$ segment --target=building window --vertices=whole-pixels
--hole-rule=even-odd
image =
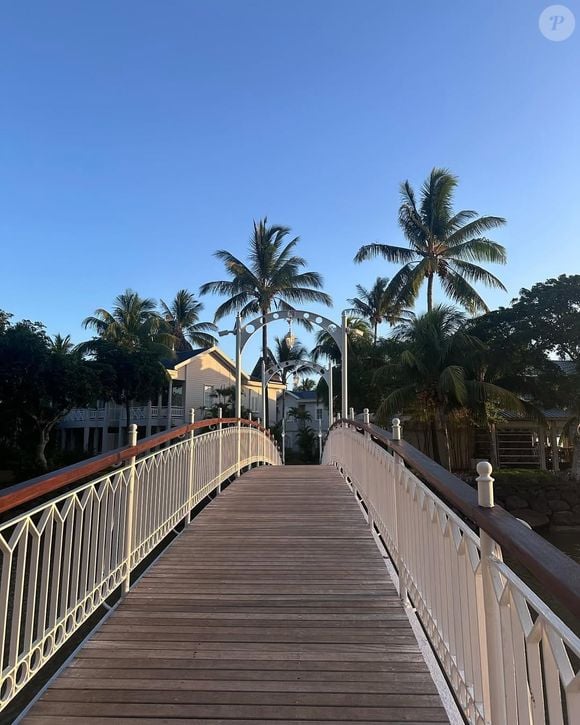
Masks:
[[[323,409],[321,408],[317,408],[316,413],[316,420],[322,420],[323,416]]]

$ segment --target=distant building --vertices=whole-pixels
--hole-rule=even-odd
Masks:
[[[131,408],[130,422],[138,425],[139,438],[182,425],[189,421],[189,410],[195,409],[196,421],[209,416],[210,412],[222,403],[231,405],[235,382],[235,364],[217,345],[210,348],[177,353],[175,359],[163,361],[169,375],[168,384],[157,400],[134,404]],[[72,450],[83,450],[94,454],[114,449],[122,444],[123,432],[127,425],[125,408],[112,402],[99,402],[95,408],[75,408],[59,424],[62,448]],[[261,416],[262,405],[261,382],[242,372],[242,408],[251,411],[254,418]],[[279,382],[273,381],[268,385],[268,409],[271,422],[276,419],[276,398],[285,387]]]
[[[278,421],[282,421],[283,409],[285,409],[286,448],[296,448],[296,438],[301,422],[290,416],[289,412],[293,407],[303,411],[309,415],[309,420],[305,421],[308,426],[317,434],[319,429],[319,424],[324,435],[328,430],[328,406],[318,395],[316,390],[310,391],[286,391],[279,394],[276,404],[276,416]]]

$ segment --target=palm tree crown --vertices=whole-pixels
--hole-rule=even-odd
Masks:
[[[322,276],[315,272],[303,271],[307,261],[294,253],[300,238],[287,239],[291,230],[287,227],[276,225],[268,226],[267,218],[253,223],[253,232],[249,242],[248,263],[242,261],[226,250],[218,250],[214,255],[223,262],[230,279],[205,283],[200,289],[201,294],[211,293],[224,295],[229,298],[216,309],[215,320],[237,311],[244,317],[255,314],[265,316],[274,307],[284,310],[292,310],[295,303],[313,302],[331,305],[331,297],[322,291]],[[264,360],[268,360],[268,346],[267,325],[262,326],[262,355]]]
[[[410,318],[413,314],[410,310],[403,309],[399,303],[393,299],[388,289],[389,279],[384,277],[378,277],[370,290],[359,284],[356,285],[357,297],[347,300],[353,307],[347,311],[358,317],[362,317],[368,320],[373,327],[374,344],[377,345],[378,327],[383,322],[394,324]]]
[[[160,301],[163,318],[171,335],[176,339],[175,350],[180,352],[193,350],[193,346],[204,347],[210,347],[216,344],[216,338],[209,332],[217,329],[213,322],[199,322],[200,313],[204,305],[196,299],[194,294],[185,289],[180,289],[169,305],[162,300]]]
[[[387,261],[404,264],[388,285],[388,291],[403,305],[414,303],[424,279],[428,282],[427,299],[428,312],[433,309],[433,281],[436,276],[448,296],[471,312],[488,310],[487,305],[471,284],[480,282],[489,286],[506,290],[499,279],[482,267],[474,263],[481,261],[504,264],[506,260],[506,251],[501,245],[484,236],[486,231],[505,225],[505,219],[494,216],[480,216],[473,210],[453,211],[453,196],[459,180],[447,170],[434,168],[421,188],[419,205],[417,205],[415,193],[408,180],[401,185],[401,204],[399,210],[399,222],[410,248],[376,243],[361,246],[355,257],[356,263],[382,255]]]
[[[115,299],[113,308],[110,312],[103,308],[97,309],[93,316],[86,317],[82,326],[95,330],[99,338],[127,349],[136,350],[144,346],[155,344],[171,349],[174,345],[175,341],[172,335],[163,331],[163,320],[156,310],[156,305],[153,299],[140,297],[136,292],[128,289],[122,294],[118,295]]]

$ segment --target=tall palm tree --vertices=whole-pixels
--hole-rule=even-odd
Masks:
[[[408,180],[401,185],[401,204],[399,210],[399,224],[410,248],[376,243],[364,245],[358,251],[354,259],[358,262],[380,256],[391,262],[404,264],[388,285],[388,292],[403,305],[412,304],[416,299],[423,281],[427,279],[427,311],[433,310],[433,283],[436,276],[448,296],[471,312],[488,310],[486,303],[470,283],[481,283],[504,290],[504,286],[499,279],[475,262],[505,263],[507,258],[504,247],[484,236],[486,232],[505,224],[505,219],[494,216],[480,216],[473,210],[453,211],[453,196],[459,180],[446,169],[434,168],[421,189],[418,206],[415,193]]]
[[[193,346],[204,347],[210,347],[216,344],[216,338],[208,332],[217,330],[214,323],[198,321],[204,305],[196,299],[194,294],[185,289],[180,289],[169,305],[160,299],[162,316],[167,325],[168,332],[176,339],[175,348],[176,352],[192,351]]]
[[[497,403],[500,407],[522,413],[526,410],[525,404],[515,395],[503,388],[481,378],[475,379],[466,368],[465,363],[473,364],[474,356],[485,349],[483,343],[463,329],[465,315],[454,308],[438,304],[433,310],[401,324],[396,331],[396,337],[406,345],[398,361],[387,365],[377,371],[377,375],[387,382],[392,388],[377,410],[378,417],[383,420],[393,413],[412,412],[425,419],[430,431],[433,457],[438,463],[442,462],[438,440],[438,430],[443,432],[449,466],[451,461],[448,427],[448,417],[452,411],[462,408],[478,409],[491,402]]]
[[[218,320],[238,310],[244,318],[250,315],[266,315],[274,308],[292,311],[294,303],[313,302],[331,306],[331,297],[321,290],[323,283],[321,275],[315,272],[301,271],[307,264],[305,259],[294,253],[300,237],[286,241],[291,229],[277,225],[269,226],[266,218],[253,223],[253,232],[249,242],[248,263],[242,261],[226,250],[218,250],[214,255],[223,262],[230,279],[205,283],[200,289],[201,294],[214,293],[229,297],[216,310],[215,319]],[[268,360],[268,341],[267,324],[262,329],[262,355],[264,360]]]
[[[82,324],[87,329],[92,329],[96,332],[98,337],[126,349],[135,350],[144,345],[156,345],[171,350],[175,344],[175,338],[170,333],[165,332],[163,319],[156,310],[156,305],[154,299],[141,297],[135,292],[129,289],[116,297],[111,312],[103,308],[98,308],[93,315],[84,319]]]
[[[362,317],[368,320],[373,327],[373,334],[374,344],[376,347],[378,336],[378,326],[385,321],[392,325],[410,318],[413,313],[409,310],[403,309],[399,303],[393,299],[388,290],[389,279],[384,277],[378,277],[370,290],[359,284],[356,285],[357,297],[347,300],[353,307],[347,311],[358,317]]]

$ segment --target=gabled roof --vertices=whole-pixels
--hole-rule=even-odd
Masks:
[[[174,370],[186,363],[198,355],[210,349],[211,348],[199,348],[191,351],[184,351],[175,353],[175,357],[170,359],[166,358],[161,361],[166,368]]]

